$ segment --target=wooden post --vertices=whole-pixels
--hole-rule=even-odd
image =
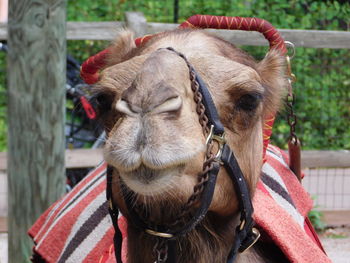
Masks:
[[[9,263],[28,262],[33,244],[27,235],[27,230],[44,210],[64,193],[65,172],[64,163],[65,138],[64,133],[65,108],[66,26],[66,0],[10,0],[9,5],[8,38],[9,49],[7,66],[8,86],[8,118],[9,124],[8,157],[8,191],[9,215],[8,219],[9,241]]]
[[[173,21],[174,23],[178,23],[179,11],[179,0],[174,0],[174,17]]]
[[[145,17],[143,13],[141,12],[125,12],[125,16],[126,26],[130,29],[135,33],[135,37],[142,37],[147,34],[147,22]]]

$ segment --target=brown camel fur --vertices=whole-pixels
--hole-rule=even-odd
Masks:
[[[182,29],[159,34],[141,47],[135,47],[132,34],[127,31],[123,32],[113,45],[108,66],[102,72],[101,80],[94,87],[100,115],[104,122],[108,136],[104,152],[105,160],[114,167],[113,180],[113,197],[124,215],[129,218],[120,190],[120,177],[132,193],[136,204],[151,215],[151,220],[158,223],[171,222],[192,193],[205,158],[205,136],[199,123],[189,77],[189,70],[184,60],[173,52],[162,48],[171,47],[184,54],[208,86],[225,129],[228,143],[235,154],[253,196],[262,166],[263,141],[262,126],[265,117],[276,112],[280,106],[282,97],[285,91],[284,58],[276,51],[270,51],[262,61],[257,62],[247,54],[225,41],[200,30],[186,30]],[[190,233],[177,240],[178,262],[225,262],[233,240],[234,229],[237,225],[238,205],[233,185],[223,167],[218,174],[213,200],[205,219]],[[128,262],[155,262],[152,251],[155,241],[154,237],[139,231],[129,223],[128,232]],[[266,257],[253,248],[239,256],[236,262],[265,262]]]

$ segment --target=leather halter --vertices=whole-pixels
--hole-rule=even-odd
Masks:
[[[166,48],[184,59],[189,67],[189,70],[195,72],[195,80],[198,84],[200,92],[202,96],[202,102],[205,107],[205,114],[207,117],[210,131],[209,140],[217,140],[220,146],[219,152],[208,175],[209,180],[205,183],[205,187],[202,193],[200,206],[189,221],[183,226],[175,231],[162,226],[158,226],[154,228],[149,227],[132,208],[132,201],[129,195],[125,194],[125,187],[122,186],[123,197],[133,226],[149,234],[167,240],[174,240],[186,234],[195,228],[204,218],[208,210],[212,200],[217,177],[221,164],[225,168],[233,183],[239,204],[240,218],[240,224],[236,227],[234,235],[234,241],[226,262],[233,263],[238,253],[246,250],[252,246],[258,239],[260,235],[257,229],[253,228],[254,222],[252,217],[253,209],[249,188],[233,152],[223,139],[224,137],[224,127],[219,118],[218,113],[209,91],[206,85],[199,75],[188,62],[184,55],[176,51],[172,48]],[[109,166],[107,170],[107,198],[110,202],[110,206],[109,210],[115,230],[114,243],[117,262],[121,263],[121,249],[122,239],[121,232],[117,224],[119,211],[117,207],[113,202],[112,193],[112,178],[113,168]],[[175,255],[171,255],[166,262],[176,262]],[[175,242],[170,242],[172,247],[169,251],[175,251]]]

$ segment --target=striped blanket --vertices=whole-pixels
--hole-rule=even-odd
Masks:
[[[57,262],[86,262],[115,263],[113,240],[114,231],[108,211],[108,206],[105,195],[106,179],[106,164],[102,163],[69,193],[50,207],[28,231],[35,244],[33,250],[36,258],[40,258],[42,262],[52,263]],[[255,211],[254,218],[260,230],[272,240],[282,251],[291,262],[307,263],[316,263],[331,262],[323,251],[322,247],[308,220],[304,220],[312,207],[312,201],[308,195],[301,186],[296,177],[289,169],[287,156],[279,148],[269,145],[267,149],[266,160],[253,202]],[[118,222],[123,236],[123,262],[127,258],[126,244],[126,222],[124,217],[120,217]]]

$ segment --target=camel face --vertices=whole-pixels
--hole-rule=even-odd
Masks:
[[[150,54],[138,69],[133,80],[127,88],[121,92],[121,96],[114,105],[116,111],[122,114],[117,127],[113,128],[105,149],[105,159],[117,169],[120,176],[131,189],[137,193],[144,195],[154,195],[159,194],[175,186],[176,183],[180,183],[180,178],[186,168],[186,164],[199,155],[203,155],[205,139],[198,121],[198,117],[195,111],[187,66],[183,60],[172,52],[167,50],[159,50]]]
[[[227,142],[235,154],[252,192],[259,177],[262,163],[263,141],[262,129],[264,118],[277,110],[284,85],[282,58],[276,53],[271,53],[258,64],[250,57],[230,44],[201,32],[184,30],[180,32],[172,32],[161,35],[143,47],[137,48],[133,46],[132,38],[126,32],[115,45],[115,57],[111,56],[111,65],[104,70],[101,80],[96,86],[96,92],[109,102],[106,118],[108,137],[104,151],[105,160],[115,168],[115,172],[130,189],[137,194],[144,197],[150,196],[158,200],[172,199],[182,203],[193,193],[193,188],[197,182],[197,174],[201,173],[206,151],[206,137],[200,125],[190,81],[188,67],[183,59],[175,53],[164,48],[171,47],[185,55],[190,63],[206,83],[211,94],[225,129]],[[235,195],[231,180],[222,167],[218,176],[213,201],[209,210],[225,215],[235,211],[238,203],[232,199]]]

